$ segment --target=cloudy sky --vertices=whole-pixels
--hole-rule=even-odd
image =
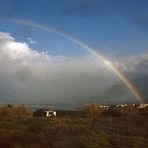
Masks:
[[[48,0],[43,1],[39,0],[27,0],[23,1],[15,0],[2,0],[0,7],[0,103],[9,103],[44,104],[49,104],[57,106],[77,106],[92,102],[105,103],[112,103],[116,102],[120,103],[125,102],[132,102],[136,101],[133,95],[118,77],[114,74],[99,60],[93,56],[83,48],[53,32],[48,32],[42,29],[17,23],[11,20],[26,20],[34,22],[38,24],[62,31],[94,48],[98,52],[109,58],[118,68],[122,69],[137,87],[145,98],[148,97],[145,91],[148,80],[148,22],[148,12],[147,8],[148,4],[147,0],[127,0],[123,1],[117,0],[59,0]]]

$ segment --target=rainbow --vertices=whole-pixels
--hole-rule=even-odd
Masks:
[[[99,53],[95,51],[96,50],[86,44],[71,36],[66,33],[56,29],[42,25],[40,25],[31,21],[26,20],[10,19],[8,20],[3,20],[3,21],[16,23],[28,26],[37,28],[50,32],[56,33],[56,34],[69,40],[76,44],[82,48],[86,50],[92,55],[96,58],[102,61],[102,63],[108,67],[112,72],[117,75],[128,88],[133,94],[140,102],[140,103],[144,103],[144,99],[143,97],[134,85],[128,78],[124,72],[120,69],[117,68],[110,60]]]

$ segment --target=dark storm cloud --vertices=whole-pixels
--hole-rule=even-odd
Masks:
[[[119,61],[116,61],[116,59],[112,59],[114,60],[114,63],[116,63],[117,67],[122,68],[128,75],[128,76],[132,78],[132,79],[146,76],[148,75],[148,52],[144,52],[146,53],[142,53],[134,56],[124,57],[126,56],[121,57]]]

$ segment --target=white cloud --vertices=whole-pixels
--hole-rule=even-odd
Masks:
[[[1,42],[6,41],[6,42],[10,40],[14,40],[14,38],[12,36],[11,37],[9,33],[0,32],[0,38]]]
[[[37,44],[37,42],[31,38],[27,37],[29,38],[25,38],[29,41],[30,44]]]
[[[1,31],[0,36],[0,58],[4,60],[5,59],[12,61],[16,60],[20,60],[21,63],[34,61],[38,60],[40,61],[41,59],[45,61],[48,61],[49,60],[49,56],[45,53],[40,53],[34,50],[30,49],[27,43],[23,42],[16,42],[14,38],[7,33],[2,33]]]
[[[111,74],[105,66],[99,61],[95,60],[93,56],[75,57],[72,58],[60,56],[52,56],[45,52],[41,53],[37,51],[30,48],[27,43],[15,41],[15,39],[8,33],[0,32],[0,95],[0,100],[1,102],[5,100],[9,102],[36,103],[44,104],[48,103],[55,104],[70,104],[74,106],[76,105],[83,104],[90,102],[97,101],[108,102],[110,98],[106,93],[112,86],[116,84],[117,80],[115,76]],[[140,57],[134,57],[133,60],[126,59],[124,62],[122,60],[115,63],[120,67],[124,67],[126,71],[134,71],[136,66],[147,58],[146,54]],[[128,94],[126,88],[122,87],[124,91],[120,91],[120,95],[123,95],[123,99],[126,96],[131,96],[131,93]],[[126,68],[129,62],[134,70]],[[113,95],[114,99],[119,96]],[[103,95],[106,94],[105,98]],[[135,61],[137,62],[135,65]],[[125,95],[124,97],[123,92]]]

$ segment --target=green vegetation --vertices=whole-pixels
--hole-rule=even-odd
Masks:
[[[66,114],[66,116],[62,115],[67,112],[62,112],[61,117],[60,115],[55,118],[36,117],[26,116],[22,118],[18,118],[18,116],[14,116],[7,114],[8,116],[1,114],[0,119],[0,147],[4,148],[6,147],[19,148],[23,147],[30,148],[37,148],[41,147],[48,148],[92,148],[121,147],[119,148],[132,147],[139,148],[148,147],[148,140],[147,142],[148,136],[148,108],[142,109],[132,108],[124,108],[104,110],[105,111],[101,112],[99,107],[98,111],[95,104],[85,108],[89,116],[82,117],[77,114],[83,112],[77,112],[75,119],[73,110],[71,112],[73,115]],[[115,112],[119,112],[118,116],[114,115]],[[13,106],[12,108],[18,108]],[[131,110],[133,109],[133,113]]]

